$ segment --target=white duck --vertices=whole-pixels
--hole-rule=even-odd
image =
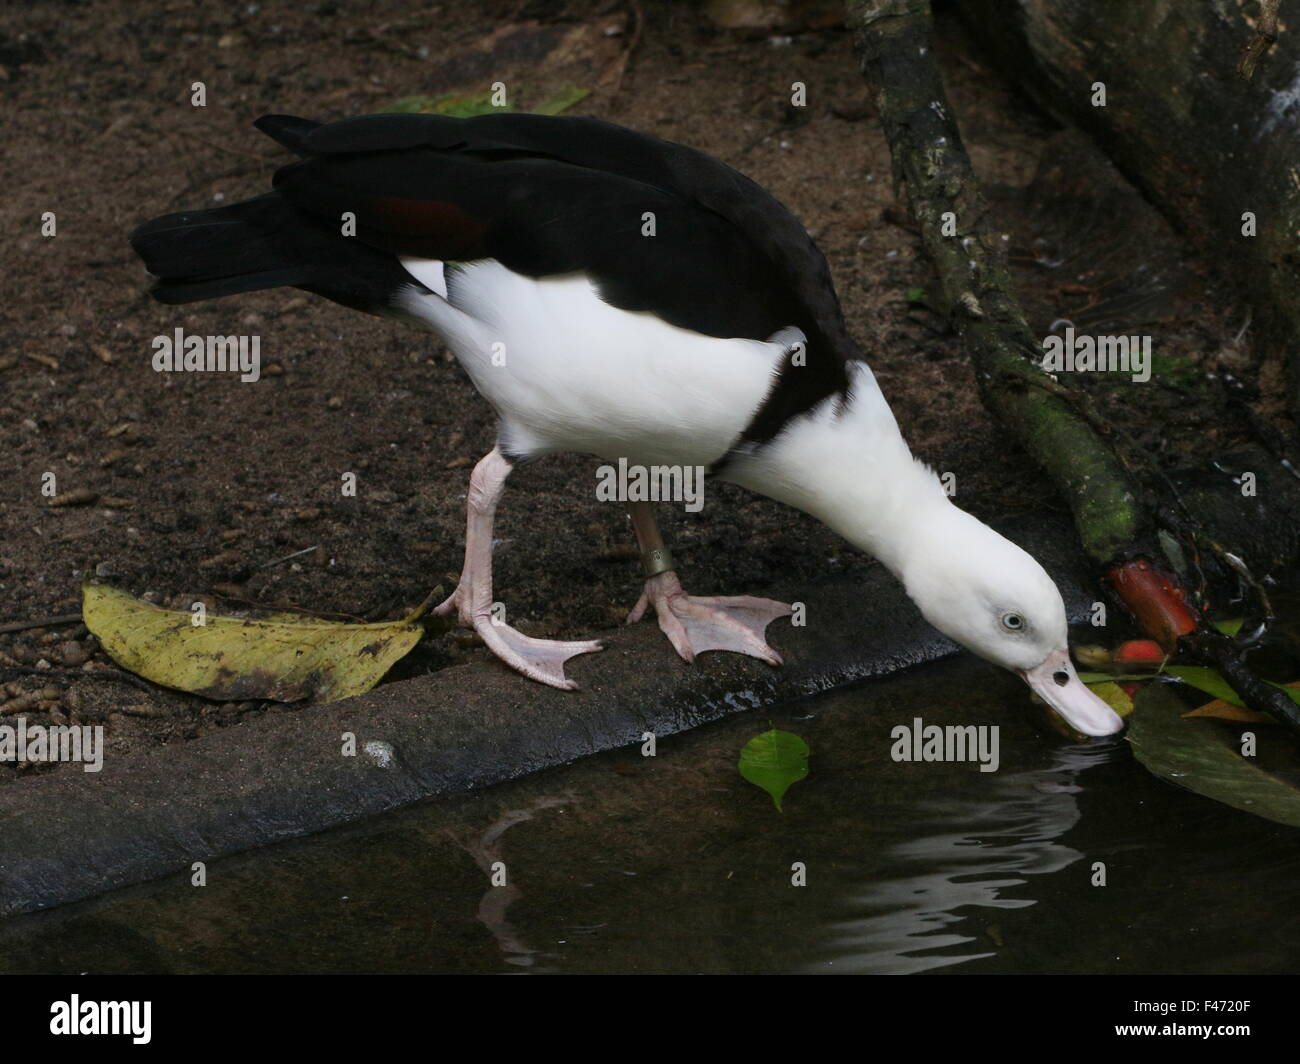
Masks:
[[[240,204],[158,218],[135,231],[131,241],[156,276],[155,297],[173,304],[281,285],[297,286],[355,308],[412,320],[431,329],[448,345],[501,420],[497,446],[476,465],[470,480],[465,560],[459,586],[438,611],[457,614],[503,661],[534,680],[565,688],[567,659],[600,649],[600,643],[543,641],[520,633],[495,615],[491,568],[492,519],[512,467],[545,454],[574,450],[641,467],[705,467],[715,476],[805,510],[890,568],[931,625],[981,656],[1017,673],[1079,732],[1100,736],[1121,730],[1120,718],[1079,680],[1069,658],[1064,604],[1054,582],[1029,554],[951,503],[932,472],[912,457],[886,401],[847,331],[824,258],[794,216],[755,183],[700,152],[593,119],[504,114],[465,119],[418,115],[380,115],[325,124],[268,115],[257,126],[305,158],[277,172],[274,192]],[[766,598],[689,596],[683,591],[647,502],[627,504],[645,561],[646,585],[630,621],[652,609],[681,657],[725,649],[781,663],[765,639],[766,626],[790,607]]]

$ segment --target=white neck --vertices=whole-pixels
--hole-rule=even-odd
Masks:
[[[837,412],[831,400],[791,424],[773,443],[739,460],[724,474],[724,478],[810,513],[859,548],[875,556],[896,575],[901,576],[911,547],[915,546],[921,531],[969,517],[951,505],[936,475],[913,457],[870,371],[862,363],[853,363],[855,377],[847,409]]]

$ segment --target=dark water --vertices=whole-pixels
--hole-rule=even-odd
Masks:
[[[213,863],[203,887],[178,876],[85,904],[0,923],[0,972],[600,972],[1277,973],[1300,969],[1300,833],[1227,808],[1153,779],[1120,741],[1074,747],[1036,723],[1018,680],[963,658],[777,712],[755,712],[661,743],[654,759],[629,749],[477,794],[433,801],[363,825]],[[894,762],[888,730],[919,715],[927,723],[1000,724],[1001,768],[982,774],[974,764]],[[784,815],[736,772],[738,751],[770,722],[803,735],[813,750],[811,775],[788,793]],[[489,886],[488,869],[504,861],[507,886]],[[796,861],[806,868],[806,887],[790,883]]]

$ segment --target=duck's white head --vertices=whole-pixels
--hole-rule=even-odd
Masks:
[[[962,510],[950,505],[930,509],[930,520],[913,527],[913,534],[900,559],[899,574],[910,597],[932,626],[980,656],[1022,676],[1032,689],[1077,731],[1098,737],[1122,730],[1122,719],[1079,679],[1069,657],[1066,611],[1058,588],[1039,563],[1024,550]]]
[[[1099,736],[1116,733],[1124,727],[1118,715],[1080,681],[1069,659],[1066,609],[1055,583],[1029,554],[950,502],[933,470],[914,459],[870,370],[861,362],[852,360],[847,368],[853,380],[847,405],[828,400],[807,416],[796,420],[771,444],[755,449],[726,469],[725,478],[809,512],[878,559],[902,580],[907,592],[931,625],[977,654],[1022,676],[1035,692],[1080,733]]]

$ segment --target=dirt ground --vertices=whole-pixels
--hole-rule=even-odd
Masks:
[[[1047,485],[984,414],[959,345],[924,304],[929,270],[892,190],[888,153],[843,27],[723,31],[693,4],[627,5],[576,0],[448,5],[371,2],[194,4],[108,1],[12,5],[0,12],[0,90],[6,115],[3,214],[8,247],[0,283],[0,625],[78,612],[80,580],[88,571],[157,601],[186,605],[204,595],[224,609],[282,606],[369,620],[401,615],[439,583],[449,590],[459,568],[468,467],[493,444],[493,415],[432,337],[287,289],[171,308],[155,303],[125,237],[136,224],[162,213],[258,195],[287,155],[250,126],[261,113],[282,112],[329,119],[384,110],[403,97],[483,89],[499,79],[536,98],[574,83],[594,90],[573,108],[708,150],[765,184],[799,216],[827,253],[847,316],[918,455],[958,476],[958,503],[985,517],[1060,506]],[[974,161],[1004,216],[1036,328],[1058,319],[1157,329],[1162,385],[1132,400],[1107,381],[1097,395],[1147,448],[1170,459],[1219,433],[1213,396],[1188,403],[1188,390],[1221,363],[1254,380],[1248,349],[1234,342],[1243,317],[1137,196],[1001,82],[951,25],[942,24],[942,63]],[[622,510],[594,499],[591,459],[574,456],[538,462],[513,476],[498,524],[497,587],[516,624],[535,635],[577,637],[622,623],[639,592],[638,567]],[[0,635],[0,714],[22,711],[31,723],[105,723],[110,755],[183,740],[266,713],[298,710],[270,703],[220,704],[80,674],[108,661],[79,624]],[[722,484],[702,515],[662,514],[687,587],[701,593],[761,593],[777,574],[807,580],[872,564],[809,518]],[[215,375],[154,373],[150,340],[178,328],[197,334],[258,333],[266,375],[254,385]],[[391,675],[402,677],[486,653],[452,635],[423,643]],[[55,508],[40,491],[45,474],[94,501]],[[358,474],[357,498],[340,497],[340,476]],[[791,106],[791,85],[807,84],[807,107]],[[193,82],[205,82],[207,107],[191,106]],[[57,236],[41,236],[43,212],[55,212]],[[1261,411],[1274,409],[1266,366]],[[0,763],[0,784],[22,774]]]

